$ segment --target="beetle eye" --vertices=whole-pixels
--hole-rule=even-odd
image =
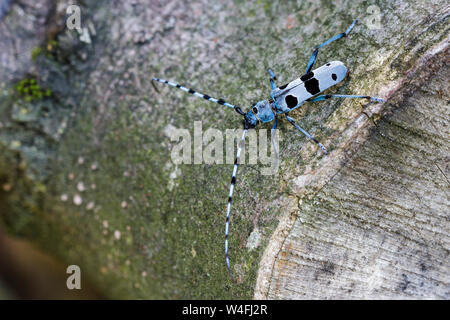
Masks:
[[[258,109],[255,107],[253,107],[252,110],[256,115],[258,113]]]

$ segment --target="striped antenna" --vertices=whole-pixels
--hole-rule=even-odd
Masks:
[[[218,99],[211,97],[211,96],[200,93],[194,90],[180,85],[176,83],[172,82],[162,79],[157,78],[153,78],[152,81],[156,81],[162,83],[164,83],[182,90],[193,95],[218,104],[223,105],[227,107],[232,108],[238,113],[241,115],[245,116],[245,114],[241,109],[240,107],[231,104],[227,102],[222,99]],[[158,91],[155,86],[154,86],[157,91]]]
[[[244,129],[242,137],[238,145],[237,153],[234,165],[230,187],[226,216],[225,233],[225,257],[228,271],[231,279],[235,282],[231,269],[230,264],[228,252],[228,244],[229,226],[229,222],[231,207],[233,193],[236,180],[237,169],[239,164],[240,158],[240,154],[243,146],[245,142],[245,137],[248,129]]]

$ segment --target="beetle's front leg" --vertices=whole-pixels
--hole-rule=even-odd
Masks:
[[[271,69],[272,68],[268,68],[268,72],[270,76],[270,82],[271,88],[272,90],[276,88],[276,86],[275,82],[277,79],[274,73]]]

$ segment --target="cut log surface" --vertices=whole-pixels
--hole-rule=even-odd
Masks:
[[[83,34],[67,28],[65,18],[69,1],[31,0],[0,2],[0,110],[0,231],[26,239],[65,265],[77,264],[101,297],[149,299],[267,299],[450,298],[449,233],[449,5],[443,0],[341,1],[184,1],[80,1]],[[335,60],[343,62],[350,72],[343,82],[324,93],[373,95],[385,99],[387,103],[372,103],[359,99],[332,99],[306,104],[289,114],[329,150],[328,156],[282,118],[279,122],[281,159],[277,174],[268,176],[261,174],[264,163],[249,163],[248,152],[243,152],[246,160],[239,168],[231,212],[229,244],[231,267],[238,283],[231,282],[225,265],[224,246],[225,213],[235,150],[216,163],[176,164],[171,157],[178,143],[172,137],[177,128],[189,132],[194,146],[195,121],[200,121],[203,133],[210,129],[219,130],[226,146],[226,131],[242,128],[242,118],[234,111],[160,83],[156,84],[159,92],[150,84],[153,77],[165,78],[236,105],[247,111],[253,102],[270,98],[268,66],[275,71],[278,86],[302,76],[314,47],[347,29],[356,17],[359,21],[347,37],[320,48],[316,67]],[[201,155],[197,144],[191,149],[192,157]],[[271,123],[260,127],[270,131]]]

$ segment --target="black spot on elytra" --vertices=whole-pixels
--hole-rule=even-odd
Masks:
[[[328,63],[327,62],[326,66],[330,66],[332,64]]]
[[[289,85],[287,84],[283,85],[278,88],[282,90],[284,89]]]
[[[333,73],[331,76],[334,81],[336,81],[337,77],[337,75]]]
[[[302,81],[306,81],[310,79],[314,76],[314,73],[312,72],[310,72],[306,74],[300,77],[300,78]]]
[[[295,96],[291,95],[289,95],[285,97],[285,101],[287,106],[290,108],[294,108],[298,104],[298,100]]]
[[[252,110],[254,114],[257,114],[258,113],[258,109],[255,107],[253,107]]]
[[[312,95],[314,95],[320,92],[319,85],[319,81],[315,78],[311,78],[313,79],[308,80],[304,83],[306,90]]]

